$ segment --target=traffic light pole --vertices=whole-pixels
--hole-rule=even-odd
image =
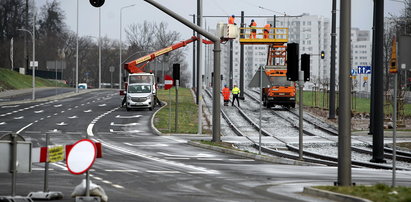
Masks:
[[[190,28],[196,31],[205,37],[214,42],[214,75],[213,90],[213,131],[213,135],[212,142],[221,142],[221,133],[220,135],[221,127],[221,122],[220,118],[221,112],[220,113],[221,106],[220,99],[221,80],[219,75],[221,75],[220,66],[220,55],[221,51],[220,38],[210,33],[181,16],[169,9],[153,0],[143,0],[146,2],[154,6],[175,19],[179,21]]]

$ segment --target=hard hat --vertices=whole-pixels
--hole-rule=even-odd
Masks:
[[[233,18],[235,18],[235,15],[232,15]]]

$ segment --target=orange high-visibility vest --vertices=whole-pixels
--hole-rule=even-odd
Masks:
[[[225,100],[229,100],[230,95],[230,91],[229,88],[225,87],[226,88],[223,88],[222,92],[224,99]]]

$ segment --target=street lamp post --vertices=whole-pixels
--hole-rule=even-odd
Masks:
[[[32,55],[33,53],[32,58],[32,100],[35,100],[35,26],[33,22],[33,30],[31,33],[29,30],[23,29],[18,29],[19,31],[23,31],[27,32],[31,35],[32,39]]]
[[[121,80],[122,76],[121,72],[122,66],[122,10],[129,7],[135,6],[135,4],[131,4],[133,5],[129,5],[127,6],[121,7],[120,12],[120,39],[119,56],[119,63],[120,61],[119,68],[119,89],[121,89]]]
[[[99,51],[99,78],[98,87],[100,90],[101,86],[101,7],[99,7],[99,35],[98,39]]]

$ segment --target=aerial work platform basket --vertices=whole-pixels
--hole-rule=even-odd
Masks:
[[[253,28],[249,27],[243,27],[241,28],[240,29],[240,43],[245,44],[257,44],[278,43],[287,43],[288,41],[288,28],[269,28],[267,29],[263,27],[257,27]],[[251,38],[251,34],[252,30],[256,30],[256,38]],[[268,37],[264,39],[264,30],[268,30]]]

